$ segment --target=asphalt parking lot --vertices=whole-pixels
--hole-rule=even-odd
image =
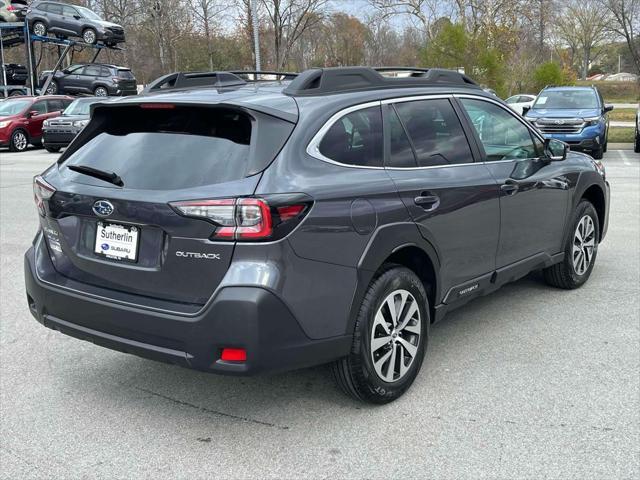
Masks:
[[[604,161],[613,190],[609,234],[600,248],[595,269],[589,283],[575,292],[546,287],[535,274],[456,311],[434,327],[424,367],[411,390],[397,402],[379,408],[356,404],[337,390],[326,367],[256,378],[219,377],[121,354],[44,329],[28,313],[23,284],[23,255],[36,232],[37,216],[32,197],[31,178],[58,157],[41,150],[15,154],[2,150],[0,156],[1,321],[0,326],[0,476],[9,479],[44,478],[391,478],[639,478],[640,465],[640,156],[629,150],[610,150]]]

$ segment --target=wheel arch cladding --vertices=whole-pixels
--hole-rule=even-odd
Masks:
[[[404,266],[410,269],[421,279],[428,297],[431,321],[435,318],[433,309],[439,303],[441,295],[440,288],[440,262],[436,251],[430,243],[424,239],[413,223],[391,224],[377,230],[358,263],[358,284],[352,305],[348,333],[352,331],[362,300],[371,281],[382,273],[384,265],[392,263]]]
[[[606,205],[605,202],[605,195],[601,187],[596,184],[591,184],[583,193],[580,200],[584,199],[589,201],[594,207],[598,216],[598,218],[600,229],[599,228],[600,241],[602,238],[603,227],[605,220]]]

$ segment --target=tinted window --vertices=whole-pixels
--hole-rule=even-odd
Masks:
[[[100,66],[92,65],[88,65],[90,66],[86,66],[83,72],[83,75],[90,76],[100,76],[101,74],[101,68]]]
[[[47,113],[47,109],[46,102],[44,101],[40,101],[36,102],[31,106],[29,110],[32,111],[38,112],[38,114],[42,114]]]
[[[508,104],[512,104],[517,103],[519,102],[521,97],[517,96],[511,96],[513,97],[509,97],[505,102]]]
[[[382,166],[383,145],[381,112],[379,107],[371,107],[347,114],[333,124],[324,136],[319,146],[320,153],[331,160],[344,164],[362,166]]]
[[[418,167],[466,163],[474,161],[465,135],[459,120],[448,99],[435,99],[397,103],[395,107],[411,141],[415,151]]]
[[[466,110],[477,133],[483,145],[487,156],[487,160],[491,161],[506,160],[522,158],[534,158],[538,156],[529,129],[512,115],[501,107],[485,101],[462,98],[461,102]]]
[[[63,165],[84,165],[115,172],[121,177],[126,188],[158,190],[171,190],[213,184],[244,178],[249,166],[250,143],[252,131],[250,118],[244,114],[230,109],[214,108],[177,108],[166,110],[119,109],[108,113],[109,123],[100,127],[100,132],[70,156]],[[83,182],[92,181],[85,176],[77,176],[76,181]]]
[[[402,124],[398,117],[394,108],[391,107],[387,110],[388,114],[388,118],[390,146],[390,154],[388,166],[392,167],[401,168],[416,167],[417,165],[413,149]]]
[[[117,76],[120,78],[132,80],[135,79],[135,78],[131,71],[129,70],[117,70]]]
[[[100,68],[100,75],[104,77],[110,76],[111,74],[111,72],[109,68],[103,66],[101,67]]]
[[[61,100],[49,100],[47,101],[48,107],[48,111],[51,112],[61,111],[64,110],[63,104]]]

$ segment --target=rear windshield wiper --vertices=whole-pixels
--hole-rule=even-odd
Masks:
[[[113,172],[105,171],[86,166],[80,165],[71,165],[67,167],[73,171],[100,179],[101,180],[108,182],[120,187],[124,186],[122,179],[117,174]]]

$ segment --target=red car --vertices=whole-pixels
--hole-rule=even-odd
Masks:
[[[28,144],[41,145],[42,139],[42,128],[44,120],[59,116],[66,107],[72,102],[73,98],[65,96],[43,96],[35,97],[23,96],[0,101],[0,147],[9,147],[10,151],[18,152],[26,150]]]

